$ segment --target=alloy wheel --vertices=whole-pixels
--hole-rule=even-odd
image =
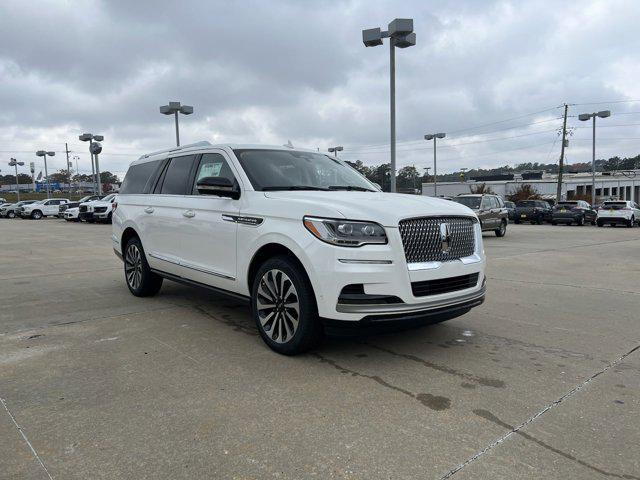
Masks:
[[[276,343],[286,343],[293,338],[298,328],[300,316],[300,310],[298,294],[293,282],[282,270],[273,269],[266,272],[262,277],[259,284],[257,293],[256,306],[260,323],[267,336]]]
[[[137,245],[132,244],[128,246],[125,257],[125,273],[128,284],[134,291],[140,288],[142,281],[142,258],[141,253]]]

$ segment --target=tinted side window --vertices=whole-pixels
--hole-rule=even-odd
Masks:
[[[173,158],[167,167],[162,185],[161,193],[166,194],[183,195],[187,194],[187,185],[192,166],[195,159],[195,155],[187,155],[189,156],[175,157]]]
[[[212,153],[202,154],[200,162],[197,169],[193,187],[192,194],[197,195],[198,193],[196,184],[197,185],[198,180],[207,177],[223,177],[228,179],[233,183],[235,182],[235,178],[225,158],[220,154]]]
[[[146,184],[153,174],[158,166],[162,162],[160,160],[143,163],[131,166],[126,174],[119,192],[121,194],[140,194],[144,193]]]

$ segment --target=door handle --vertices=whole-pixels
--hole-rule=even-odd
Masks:
[[[154,212],[154,208],[152,207],[147,207],[144,209],[145,213],[146,213],[150,214]]]
[[[192,210],[188,210],[183,212],[183,216],[188,218],[192,218],[196,215],[194,211]]]

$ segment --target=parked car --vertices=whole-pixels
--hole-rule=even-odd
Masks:
[[[453,201],[466,206],[474,211],[479,219],[482,231],[494,231],[496,236],[503,237],[506,233],[508,221],[508,213],[504,202],[499,196],[491,194],[465,194],[452,198]]]
[[[6,203],[0,206],[0,217],[11,218],[16,218],[16,210],[21,206],[30,204],[36,202],[36,200],[26,200],[15,203],[11,204],[12,203]]]
[[[479,220],[470,209],[449,201],[421,196],[385,193],[340,160],[317,152],[283,147],[213,145],[203,142],[142,156],[131,165],[122,184],[113,213],[113,248],[124,264],[124,279],[133,296],[151,296],[159,292],[164,278],[192,285],[200,285],[250,302],[257,329],[268,347],[283,354],[296,354],[312,348],[322,338],[325,325],[413,321],[436,322],[458,317],[483,302],[485,291],[485,259]]]
[[[508,201],[504,201],[505,207],[507,209],[508,215],[508,220],[511,222],[515,220],[515,212],[516,206],[514,202]]]
[[[0,197],[0,204],[8,203],[6,199],[2,197]]]
[[[66,221],[73,222],[78,222],[80,221],[79,214],[79,207],[73,207],[66,209],[63,215],[63,217]]]
[[[99,200],[93,200],[81,203],[80,202],[79,209],[79,216],[80,220],[90,223],[94,223],[96,220],[94,209],[94,204],[101,202],[110,202],[117,194],[111,194],[106,196]]]
[[[518,224],[527,221],[539,225],[546,221],[550,222],[552,219],[552,208],[546,201],[540,200],[524,200],[516,202],[515,218],[514,223]]]
[[[68,208],[72,208],[79,207],[80,203],[98,200],[104,197],[104,195],[89,195],[91,196],[86,196],[81,199],[77,201],[72,201],[65,204],[61,204],[59,207],[58,218],[65,218],[64,213]]]
[[[117,195],[115,194],[110,194],[103,199],[92,202],[89,207],[93,214],[93,219],[97,222],[111,223],[112,219],[112,214],[115,200]]]
[[[20,209],[20,217],[25,218],[40,219],[49,216],[57,216],[60,204],[69,202],[69,200],[67,199],[54,198],[56,199],[48,199],[37,201],[33,203],[21,206]]]
[[[628,227],[632,227],[636,224],[640,225],[640,207],[636,202],[630,201],[605,201],[597,212],[597,224],[600,228],[606,224],[612,225],[623,224]]]
[[[553,207],[551,224],[556,225],[559,223],[565,223],[569,224],[576,223],[576,225],[582,226],[587,222],[596,225],[597,211],[591,208],[591,205],[585,201],[579,200],[575,200],[573,201],[563,201],[559,202]]]

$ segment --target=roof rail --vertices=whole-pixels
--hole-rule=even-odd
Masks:
[[[159,154],[171,152],[178,151],[185,149],[197,147],[207,147],[213,145],[208,141],[202,141],[194,143],[180,146],[178,146],[169,148],[142,155],[139,159],[148,158]]]

